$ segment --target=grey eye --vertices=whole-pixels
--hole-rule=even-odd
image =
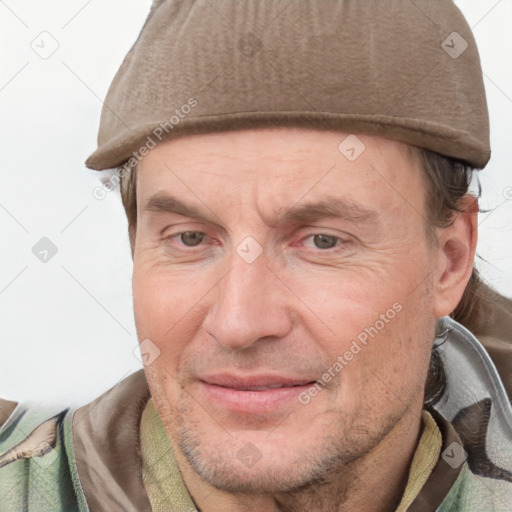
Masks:
[[[181,233],[180,237],[183,244],[187,246],[195,246],[199,244],[203,239],[205,235],[206,234],[201,232],[195,231],[186,231],[188,232]]]
[[[338,239],[338,237],[328,235],[320,234],[314,236],[314,241],[315,245],[319,248],[326,249],[331,248],[335,246]]]

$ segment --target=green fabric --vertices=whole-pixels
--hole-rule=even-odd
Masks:
[[[433,417],[428,411],[424,410],[422,413],[422,433],[411,464],[407,484],[402,499],[395,512],[406,512],[408,508],[417,496],[427,480],[439,458],[442,444],[442,435]]]
[[[63,424],[63,432],[64,444],[69,464],[69,472],[71,479],[77,507],[79,512],[89,512],[89,508],[86,502],[86,499],[81,486],[79,479],[73,447],[72,423],[74,410],[65,417]]]
[[[84,430],[78,416],[74,431],[72,423],[75,411],[19,405],[14,411],[8,408],[9,418],[0,428],[0,511],[5,512],[88,512],[88,506],[78,476],[72,437],[79,437],[76,444],[86,442],[77,453],[82,481],[93,510],[126,511],[127,507],[101,506],[107,496],[113,503],[133,492],[143,505],[128,509],[134,512],[149,511],[151,502],[155,511],[195,512],[195,508],[182,479],[165,429],[151,402],[148,408],[149,391],[141,369],[107,392],[109,399],[93,401],[93,415],[90,408],[84,410],[94,421]],[[451,423],[464,445],[467,457],[455,482],[446,481],[446,487],[452,485],[442,504],[438,506],[443,479],[451,473],[448,460],[441,457],[431,476],[437,471],[434,487],[428,491],[429,479],[406,512],[512,512],[512,409],[495,368],[477,339],[455,322],[445,319],[450,329],[443,351],[449,392],[444,395],[436,412]],[[415,487],[422,486],[413,458],[410,474]],[[101,478],[97,478],[97,453],[104,454]],[[134,401],[138,404],[126,416],[121,415]],[[48,453],[42,453],[49,444],[55,448]],[[140,446],[144,460],[139,455],[139,437],[143,438]],[[131,470],[136,478],[124,478]],[[125,450],[131,441],[133,445],[131,450]],[[444,436],[443,424],[437,423]],[[119,428],[130,423],[130,429]],[[429,472],[424,466],[421,472]]]
[[[69,459],[69,455],[72,451],[71,430],[71,415],[67,414],[60,426],[54,449],[41,457],[27,458],[14,461],[0,469],[0,509],[4,512],[88,512],[84,497],[75,492],[74,480],[78,481],[76,477],[76,469]],[[8,422],[4,424],[0,430],[0,454],[2,454],[22,441],[39,425],[61,411],[42,410],[18,407]]]
[[[89,512],[78,478],[72,443],[72,412],[62,411],[63,418],[59,428],[54,450],[42,457],[21,459],[0,468],[0,511],[5,512]],[[183,481],[168,436],[151,399],[144,412],[141,424],[141,448],[143,459],[143,481],[154,512],[197,512]],[[510,486],[503,481],[477,476],[470,471],[468,465],[464,463],[461,473],[437,512],[510,512]],[[42,410],[23,407],[18,407],[10,419],[0,429],[0,454],[4,453],[26,438],[36,427],[61,411]],[[410,485],[418,471],[428,471],[428,467],[420,464],[416,470],[412,468],[405,495],[410,491]],[[422,435],[419,447],[432,444]]]
[[[151,398],[146,406],[141,419],[140,432],[141,444],[143,482],[153,511],[158,512],[195,512],[196,509],[183,480],[175,458],[173,449],[165,427]]]
[[[489,478],[483,479],[470,471],[467,463],[464,463],[460,474],[448,495],[436,512],[510,512],[510,486],[500,485],[496,485],[496,481]]]

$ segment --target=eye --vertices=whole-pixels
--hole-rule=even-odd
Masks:
[[[337,236],[331,235],[327,235],[324,233],[318,233],[307,236],[302,239],[302,245],[305,247],[309,247],[315,249],[321,249],[326,250],[348,244],[350,240],[345,240]]]
[[[205,233],[197,231],[186,231],[175,236],[179,236],[181,241],[184,245],[192,247],[200,244],[203,240],[205,236]]]
[[[343,241],[338,237],[330,235],[322,234],[316,234],[314,235],[310,235],[303,240],[306,241],[312,239],[313,243],[316,248],[323,249],[329,249],[334,247]],[[312,246],[309,244],[305,243],[305,245]]]
[[[315,235],[313,239],[316,246],[320,248],[329,248],[333,247],[337,244],[338,238],[333,236],[322,234],[318,234],[320,235]]]

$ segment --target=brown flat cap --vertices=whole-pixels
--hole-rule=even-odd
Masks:
[[[99,170],[120,166],[131,158],[141,158],[159,142],[179,135],[268,126],[296,126],[382,135],[459,159],[477,168],[484,168],[490,157],[489,120],[479,55],[470,27],[453,0],[219,0],[156,0],[135,43],[126,56],[109,89],[102,112],[98,138],[98,147],[85,162],[89,168]]]

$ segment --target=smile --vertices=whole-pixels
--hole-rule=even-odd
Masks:
[[[262,414],[277,411],[295,400],[296,405],[298,395],[317,381],[309,379],[286,378],[273,376],[255,376],[241,377],[224,375],[208,376],[201,380],[201,391],[205,396],[207,402],[224,410],[244,414]]]

